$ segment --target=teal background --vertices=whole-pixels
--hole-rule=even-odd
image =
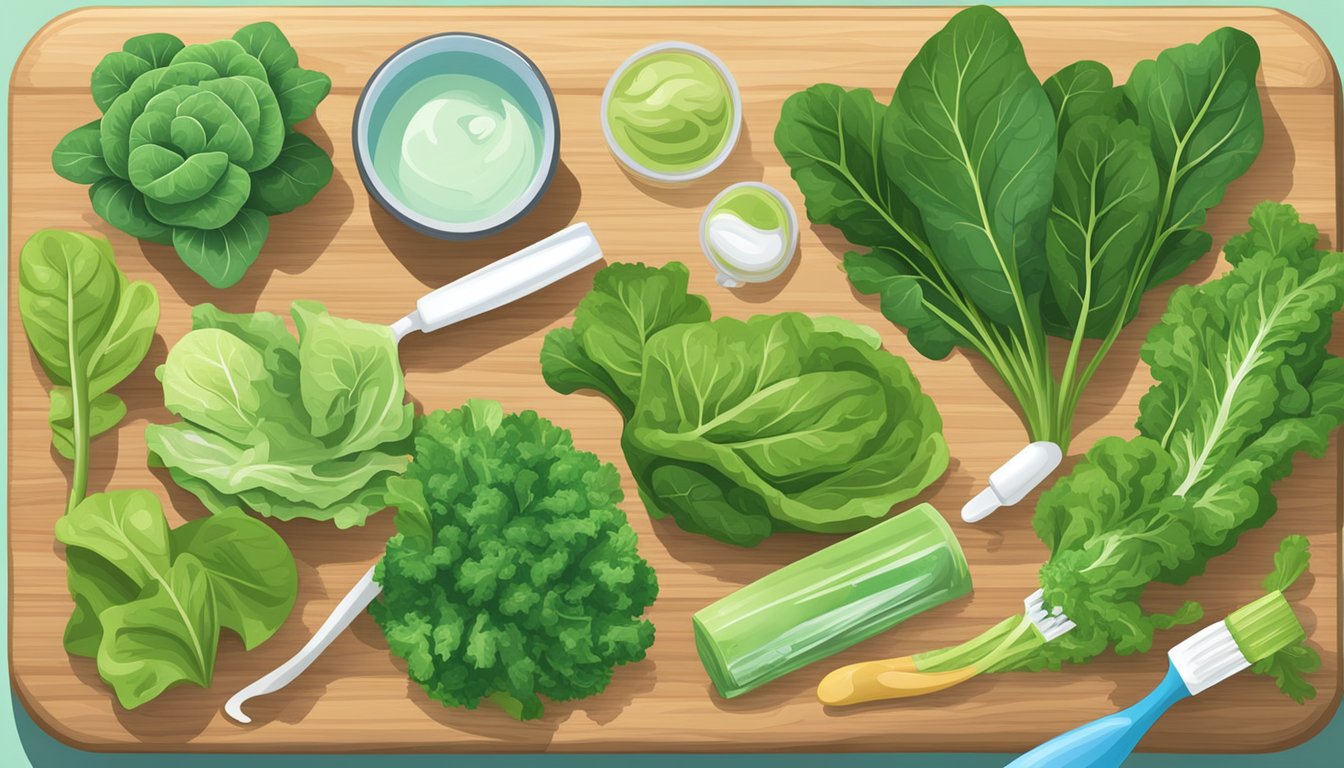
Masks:
[[[0,762],[7,768],[91,766],[102,768],[175,768],[182,765],[221,768],[246,762],[250,766],[347,768],[375,765],[385,768],[427,768],[446,764],[482,768],[501,768],[526,765],[547,768],[597,768],[628,765],[633,759],[627,756],[335,756],[114,755],[80,752],[57,742],[35,725],[9,691],[9,679],[6,673],[0,698]],[[776,768],[802,767],[869,768],[892,766],[920,766],[924,768],[989,768],[1010,762],[1012,755],[845,754],[841,755],[697,756],[689,759],[697,766],[756,766],[766,762]],[[1344,718],[1337,713],[1331,723],[1309,743],[1287,751],[1268,755],[1208,756],[1137,755],[1126,763],[1126,768],[1243,768],[1290,765],[1299,768],[1339,765],[1344,747]],[[1239,2],[1235,0],[1186,0],[1179,2],[1069,0],[1065,2],[995,2],[999,6],[1022,5],[1242,5],[1279,7],[1302,18],[1321,35],[1337,62],[1344,60],[1344,4],[1339,0],[1268,0],[1264,2]],[[90,4],[57,0],[0,0],[4,9],[0,32],[0,71],[10,72],[25,43],[45,24],[60,13]],[[691,0],[687,2],[640,1],[614,2],[533,0],[532,5],[830,5],[963,5],[968,3],[911,2],[840,2],[787,0],[722,2]],[[375,0],[308,2],[301,0],[268,5],[452,5],[456,3]],[[186,0],[131,1],[116,4],[136,6],[187,5],[249,6],[257,3],[218,0],[210,3],[193,3]],[[689,762],[683,755],[636,757],[641,768],[670,768]],[[0,614],[0,652],[8,669],[8,609]],[[8,148],[8,87],[0,108],[0,124]],[[8,242],[8,184],[0,189],[0,208],[6,210],[2,240]],[[8,409],[0,417],[0,432],[7,452]],[[7,514],[5,483],[0,485],[0,515]],[[0,176],[8,177],[8,151],[0,159]],[[8,574],[7,547],[0,549],[0,567]],[[0,377],[7,381],[6,360],[0,355]],[[516,5],[521,3],[482,1],[470,5]],[[0,325],[0,337],[7,335],[7,328]],[[7,600],[7,587],[0,600]],[[0,290],[7,291],[7,280]]]

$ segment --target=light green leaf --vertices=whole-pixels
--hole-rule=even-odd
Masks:
[[[52,444],[60,455],[72,462],[75,458],[74,415],[74,401],[70,387],[56,386],[50,392],[49,424],[52,430]],[[127,413],[126,405],[118,396],[109,392],[103,392],[93,398],[87,406],[89,413],[88,439],[92,439],[116,426]]]
[[[289,615],[295,602],[297,590],[297,574],[294,561],[283,539],[264,523],[244,516],[215,516],[189,522],[173,530],[170,536],[174,553],[188,553],[198,559],[210,576],[219,624],[238,633],[247,649],[252,649],[272,636]]]
[[[1285,593],[1306,571],[1310,562],[1309,542],[1305,536],[1293,535],[1283,539],[1273,559],[1274,569],[1262,582],[1263,589],[1267,592],[1279,591]]]
[[[193,555],[183,554],[177,558],[162,579],[149,585],[141,597],[135,601],[106,608],[101,615],[103,634],[97,656],[99,675],[113,688],[122,707],[133,709],[156,697],[168,688],[186,681],[207,688],[212,679],[219,634],[219,621],[208,572]]]
[[[339,443],[348,454],[367,451],[385,443],[402,440],[410,434],[413,417],[412,406],[404,402],[405,394],[395,338],[387,326],[332,316],[317,302],[294,302],[291,311],[298,332],[302,403],[308,413],[311,436],[330,443]]]

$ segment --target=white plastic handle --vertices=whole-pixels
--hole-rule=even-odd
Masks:
[[[280,690],[298,677],[368,606],[381,591],[381,587],[373,579],[374,568],[370,568],[359,581],[346,595],[301,650],[274,670],[241,690],[228,700],[224,708],[227,715],[238,722],[246,724],[252,721],[242,710],[242,705],[252,698]]]
[[[601,259],[603,253],[588,224],[579,222],[522,250],[471,273],[420,298],[416,310],[391,326],[398,341],[412,331],[430,332],[507,304],[539,290]]]

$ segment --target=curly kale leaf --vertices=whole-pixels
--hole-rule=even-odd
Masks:
[[[636,536],[618,505],[622,497],[617,469],[574,447],[570,433],[531,412],[505,415],[497,402],[475,400],[451,412],[437,411],[420,419],[415,440],[415,457],[404,477],[389,482],[389,493],[398,508],[397,528],[374,575],[384,590],[370,608],[394,653],[405,660],[409,674],[434,700],[474,710],[483,698],[492,700],[518,719],[532,719],[543,714],[541,695],[560,702],[595,695],[609,684],[616,666],[641,660],[654,638],[653,624],[642,616],[658,594],[654,571],[636,551]]]

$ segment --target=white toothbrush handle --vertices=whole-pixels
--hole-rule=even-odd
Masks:
[[[603,255],[600,246],[588,225],[582,222],[570,226],[522,250],[471,273],[420,298],[415,311],[393,324],[392,328],[398,341],[412,331],[430,332],[510,303],[545,287],[601,259]]]
[[[250,699],[278,691],[298,677],[368,606],[382,589],[373,579],[374,568],[370,568],[359,581],[345,596],[301,650],[274,670],[241,690],[228,700],[225,706],[226,715],[243,724],[252,722],[240,707]]]

